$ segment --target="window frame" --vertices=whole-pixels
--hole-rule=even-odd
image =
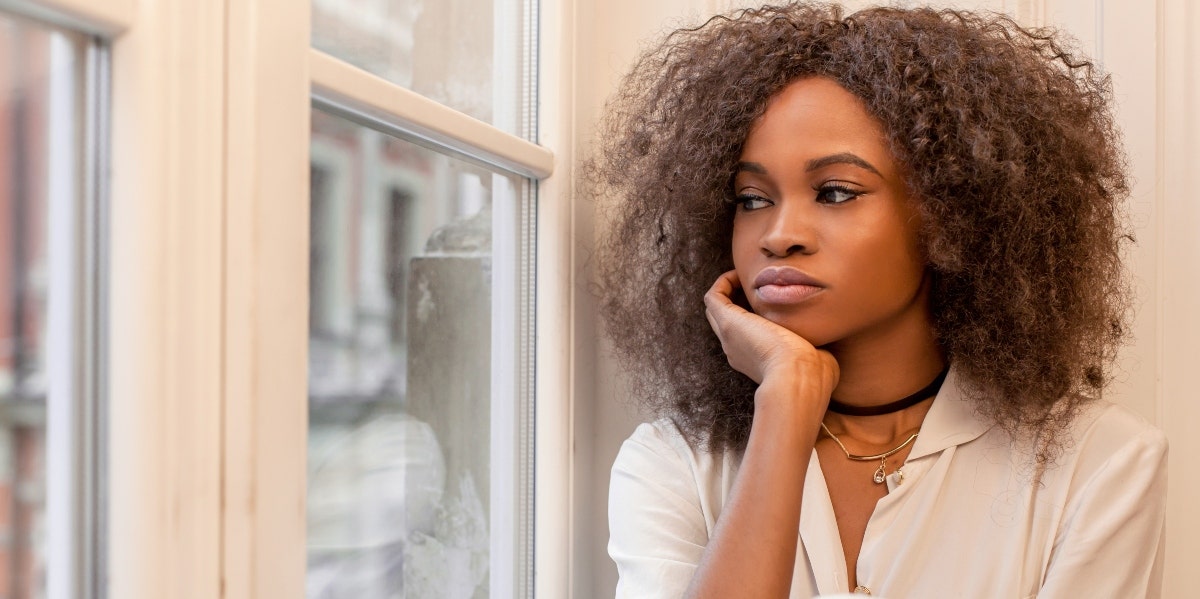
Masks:
[[[127,31],[133,22],[136,0],[0,0],[0,11],[18,14],[37,20],[107,39],[118,36]]]

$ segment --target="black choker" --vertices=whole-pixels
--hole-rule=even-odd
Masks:
[[[920,390],[897,401],[881,405],[871,406],[858,406],[848,405],[831,398],[828,407],[828,411],[849,416],[873,416],[887,414],[899,411],[912,406],[935,395],[944,381],[949,371],[949,365],[947,365],[932,382]]]

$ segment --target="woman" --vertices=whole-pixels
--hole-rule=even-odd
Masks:
[[[672,35],[638,62],[610,108],[598,156],[589,166],[599,192],[616,201],[597,261],[606,327],[641,399],[659,416],[626,441],[612,470],[609,551],[619,568],[621,597],[804,597],[849,591],[893,597],[1140,597],[1160,594],[1166,443],[1162,434],[1126,410],[1097,398],[1126,329],[1128,290],[1119,261],[1126,233],[1119,209],[1129,191],[1106,79],[1047,31],[1022,29],[1007,18],[950,11],[874,9],[845,16],[833,5],[792,4],[736,13]]]

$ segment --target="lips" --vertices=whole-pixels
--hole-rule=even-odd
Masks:
[[[759,299],[768,304],[792,304],[804,301],[823,290],[824,284],[800,270],[789,267],[771,267],[763,270],[755,278],[753,284],[754,290]]]

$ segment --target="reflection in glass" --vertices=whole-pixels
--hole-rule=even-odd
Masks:
[[[312,0],[313,17],[312,44],[315,48],[510,133],[532,139],[532,75],[537,71],[534,63],[536,0]]]
[[[516,387],[514,369],[492,352],[497,347],[517,348],[515,341],[494,338],[496,306],[516,305],[517,268],[496,249],[511,246],[517,231],[502,224],[516,221],[520,198],[528,193],[529,182],[456,160],[314,110],[312,134],[308,504],[308,597],[488,598],[495,568],[504,568],[500,578],[511,582],[513,565],[501,565],[491,548],[499,541],[515,548],[514,539],[497,539],[492,514],[514,514],[517,460],[493,448],[515,446],[516,429],[496,429],[497,417],[517,410]],[[496,596],[513,596],[507,581]],[[497,366],[511,372],[498,378]]]
[[[66,492],[59,486],[57,499],[48,490],[48,480],[63,481],[53,468],[61,468],[73,442],[63,432],[76,398],[69,385],[73,337],[66,321],[73,291],[63,275],[74,261],[75,227],[71,214],[80,201],[79,172],[81,145],[78,125],[83,111],[81,86],[83,38],[0,13],[0,326],[0,596],[21,599],[46,596],[49,577],[68,578],[67,563],[52,561],[52,555],[66,555],[67,547],[52,548],[52,544],[68,536]]]

